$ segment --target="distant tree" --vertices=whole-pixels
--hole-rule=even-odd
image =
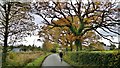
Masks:
[[[104,44],[98,41],[96,42],[92,42],[89,46],[90,50],[106,50],[104,48]]]
[[[46,42],[45,40],[42,46],[42,47],[44,51],[49,51],[50,52],[53,48],[53,44],[46,40]]]
[[[110,50],[115,50],[116,49],[116,45],[112,44],[110,46]]]
[[[75,37],[76,35],[75,44],[77,46],[77,50],[78,52],[78,47],[79,47],[81,51],[82,49],[82,44],[80,39],[88,32],[91,31],[93,31],[97,33],[102,37],[105,39],[106,39],[113,43],[117,43],[118,42],[113,42],[112,40],[107,37],[109,36],[104,34],[102,33],[101,33],[97,30],[98,28],[103,30],[104,32],[109,33],[111,32],[116,34],[120,35],[120,33],[115,30],[116,26],[119,25],[120,18],[115,18],[116,15],[115,14],[116,11],[114,11],[114,5],[116,4],[109,1],[102,1],[104,2],[99,1],[95,2],[91,1],[88,0],[87,3],[85,3],[81,0],[77,0],[73,2],[72,0],[69,1],[63,2],[56,1],[58,2],[53,1],[47,2],[37,2],[33,4],[33,10],[32,12],[40,16],[45,20],[42,22],[48,25],[53,26],[53,28],[56,27],[68,27],[71,33],[74,34]],[[112,36],[113,35],[108,35],[110,36]]]
[[[118,49],[120,49],[120,43],[119,41]]]
[[[7,52],[7,48],[9,43],[18,42],[20,42],[22,38],[23,38],[30,34],[30,32],[36,29],[35,23],[32,22],[33,18],[31,16],[29,12],[30,8],[29,3],[12,2],[5,1],[1,2],[3,3],[0,2],[0,40],[4,43],[3,48],[2,63],[3,68],[5,67],[6,63]],[[8,39],[10,39],[10,42],[8,42]]]

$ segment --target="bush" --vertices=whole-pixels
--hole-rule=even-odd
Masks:
[[[103,66],[116,68],[120,67],[119,62],[120,64],[120,52],[118,51],[92,51],[88,52],[87,51],[83,51],[79,52],[69,52],[64,56],[69,58],[65,58],[65,60],[70,59],[68,62],[69,63],[73,62],[72,63],[73,66],[73,63],[76,63],[77,65],[85,67],[86,66],[91,66],[92,68],[95,67],[99,66],[97,67],[101,66],[99,67]]]
[[[52,49],[51,51],[52,53],[56,53],[56,49]]]

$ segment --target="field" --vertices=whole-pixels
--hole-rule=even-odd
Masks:
[[[34,52],[22,52],[16,53],[12,52],[8,53],[7,60],[7,66],[11,66],[9,67],[14,66],[24,66],[38,58],[44,54],[42,51],[38,51]]]

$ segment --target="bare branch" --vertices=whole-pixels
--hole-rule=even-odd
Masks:
[[[111,33],[109,32],[103,28],[101,26],[101,29],[107,33]]]
[[[41,16],[47,23],[45,24],[51,25],[49,21],[44,17],[43,16],[43,15],[39,13],[35,13]]]
[[[64,15],[64,11],[63,13],[60,7],[59,10],[53,7],[52,9],[56,12],[60,13],[69,23],[71,21],[68,19],[67,18],[65,14]],[[55,3],[55,2],[54,1],[54,3]]]
[[[110,39],[107,38],[103,36],[104,35],[100,33],[96,30],[95,30],[100,36],[107,40],[108,40],[113,43],[120,44],[118,42],[114,42]]]
[[[120,35],[120,33],[112,30],[110,28],[106,27],[104,27],[110,31],[110,32]]]
[[[110,16],[106,16],[109,17],[112,21],[119,22],[120,22],[120,20],[116,20]]]
[[[76,14],[77,16],[77,12],[76,8],[72,2],[72,0],[70,0],[71,4],[71,6],[72,6],[74,11]]]

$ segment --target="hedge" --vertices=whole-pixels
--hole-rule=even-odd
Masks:
[[[66,53],[66,55],[64,57],[65,60],[69,63],[74,66],[78,66],[81,67],[86,68],[87,65],[89,68],[91,67],[92,68],[94,67],[97,68],[97,67],[101,68],[105,67],[103,68],[109,68],[110,67],[115,68],[119,68],[120,66],[120,52],[118,51],[81,51],[79,52],[70,52]]]

